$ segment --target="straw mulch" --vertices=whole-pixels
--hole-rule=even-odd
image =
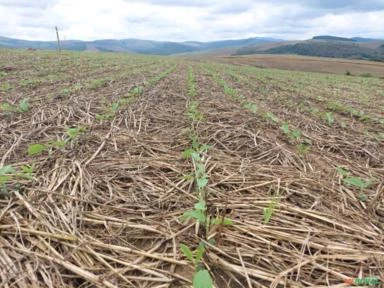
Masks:
[[[0,199],[0,287],[191,287],[193,268],[180,253],[179,244],[184,243],[195,248],[201,240],[201,232],[192,221],[184,223],[178,221],[183,212],[192,208],[196,198],[191,181],[182,178],[191,171],[191,163],[181,158],[181,152],[191,144],[186,133],[191,124],[185,114],[187,100],[186,67],[181,63],[178,70],[155,86],[145,91],[129,108],[121,110],[113,120],[101,122],[94,119],[96,111],[103,110],[100,106],[89,107],[87,93],[82,92],[67,100],[51,101],[46,106],[36,107],[28,113],[29,121],[7,118],[0,121],[2,164],[11,163],[16,167],[25,164],[28,159],[25,152],[29,143],[61,137],[69,125],[89,125],[87,131],[74,143],[62,150],[34,158],[36,169],[35,181],[20,180],[9,185],[12,194]],[[200,141],[214,146],[207,154],[207,167],[210,176],[208,188],[210,213],[217,215],[225,215],[235,221],[232,227],[213,227],[208,236],[216,240],[217,246],[209,245],[204,261],[215,281],[216,287],[342,287],[345,280],[354,277],[376,276],[384,278],[384,193],[382,179],[367,191],[368,201],[362,202],[357,199],[358,191],[343,186],[333,169],[311,169],[308,163],[320,168],[316,158],[301,158],[277,137],[278,133],[225,97],[206,75],[196,68],[200,109],[207,119],[198,126]],[[263,208],[267,207],[271,197],[277,193],[281,197],[269,224],[263,223]],[[382,170],[370,170],[378,180]],[[355,163],[352,167],[362,167]]]

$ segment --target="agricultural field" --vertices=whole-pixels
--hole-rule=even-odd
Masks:
[[[337,58],[315,57],[292,55],[281,55],[259,54],[239,56],[231,56],[223,54],[224,55],[216,55],[215,60],[221,62],[231,64],[253,66],[261,68],[267,68],[291,70],[311,72],[331,73],[336,74],[353,75],[367,77],[378,77],[384,79],[384,63],[364,60],[341,59]]]
[[[0,50],[0,287],[201,287],[234,288],[242,287],[344,287],[350,284],[382,285],[384,279],[384,81],[378,77],[364,77],[267,69],[182,58],[138,56],[125,54],[22,51]]]

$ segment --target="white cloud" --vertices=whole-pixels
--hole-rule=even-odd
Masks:
[[[256,36],[269,36],[290,39],[305,39],[314,35],[323,34],[346,36],[364,36],[384,38],[384,0],[366,0],[362,6],[362,1],[349,0],[331,1],[326,0],[322,1],[318,0],[309,1],[299,0],[290,1],[278,0],[262,0],[258,1],[248,0],[237,1],[220,0],[141,0],[37,0],[33,1],[23,0],[0,0],[0,36],[36,40],[55,40],[54,26],[59,26],[62,37],[66,39],[74,39],[89,40],[111,38],[136,38],[158,40],[171,40],[175,41],[194,40],[204,41],[231,38],[242,38]]]

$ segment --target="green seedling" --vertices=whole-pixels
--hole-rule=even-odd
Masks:
[[[28,165],[23,165],[22,167],[21,165],[21,170],[20,177],[24,178],[28,180],[33,180],[34,178],[33,179],[34,170],[34,166]]]
[[[187,110],[187,114],[190,120],[194,122],[198,122],[204,120],[204,117],[202,113],[198,111],[198,109],[199,103],[196,101],[191,101],[188,106]]]
[[[296,129],[295,129],[291,131],[289,136],[290,136],[291,139],[296,140],[296,141],[300,139],[302,134],[300,130]]]
[[[357,177],[347,176],[347,177],[343,179],[343,183],[349,186],[356,187],[362,190],[367,188],[371,185],[373,181],[371,180],[366,180],[359,177]]]
[[[193,71],[191,67],[189,67],[188,72],[188,96],[193,98],[194,97],[196,96],[196,85],[194,76]]]
[[[69,88],[65,88],[61,90],[59,94],[62,96],[69,96],[71,94],[71,90]]]
[[[295,141],[298,141],[301,137],[301,131],[297,129],[291,130],[288,123],[284,122],[282,126],[280,128],[284,134],[288,136],[291,139]]]
[[[0,167],[0,186],[4,184],[11,179],[12,175],[16,172],[14,168],[10,165],[6,165],[8,166],[4,166]]]
[[[242,106],[246,109],[250,111],[255,114],[257,113],[257,108],[256,104],[249,102],[247,102]]]
[[[283,132],[284,134],[288,135],[290,133],[290,129],[288,123],[285,122],[280,128]]]
[[[19,102],[19,111],[25,113],[23,112],[27,112],[28,111],[30,107],[28,99],[24,98]]]
[[[344,177],[348,176],[349,175],[349,171],[345,168],[341,167],[337,167],[336,169],[337,173]]]
[[[207,220],[206,213],[207,208],[206,204],[204,200],[201,200],[194,205],[194,210],[187,211],[183,213],[184,214],[180,217],[180,221],[184,222],[185,221],[191,218],[196,220],[197,221],[201,224],[205,226],[207,224]]]
[[[144,91],[143,87],[139,86],[138,87],[134,87],[131,91],[131,94],[135,95],[133,96],[138,96],[142,94]]]
[[[213,286],[213,281],[209,273],[201,264],[203,258],[206,250],[204,244],[200,243],[200,244],[197,249],[193,252],[192,251],[188,246],[184,244],[180,244],[180,249],[181,251],[188,260],[194,265],[195,269],[195,273],[193,279],[193,287],[196,288],[212,288]]]
[[[38,144],[32,144],[28,146],[28,155],[31,156],[37,156],[41,154],[49,148],[49,147],[45,146],[47,145],[36,143]]]
[[[236,90],[230,87],[225,85],[224,88],[224,93],[229,96],[234,98],[238,95]]]
[[[304,155],[308,153],[312,144],[312,140],[311,142],[309,139],[305,139],[298,145],[297,146],[298,153],[301,155]]]
[[[106,87],[109,81],[108,79],[96,79],[90,82],[92,83],[89,83],[88,88],[92,90],[96,90],[102,87]]]
[[[334,118],[334,114],[331,112],[326,112],[325,115],[326,120],[329,126],[332,126],[335,120]]]
[[[271,199],[268,205],[268,206],[263,209],[263,215],[264,223],[267,224],[269,223],[272,216],[279,201],[279,197],[278,194]]]
[[[26,87],[33,88],[39,86],[41,82],[39,79],[26,79],[21,81],[21,86]]]
[[[8,113],[15,112],[15,108],[11,105],[9,103],[3,102],[5,103],[1,103],[0,106],[0,111]]]
[[[279,123],[280,121],[280,120],[276,115],[271,112],[267,112],[264,114],[264,118],[269,122],[274,123]]]
[[[11,90],[13,88],[12,85],[7,82],[0,84],[0,91],[3,92],[7,92]]]
[[[339,175],[343,176],[343,184],[347,186],[358,188],[360,190],[359,199],[360,201],[364,202],[367,200],[367,196],[364,192],[364,190],[368,188],[372,185],[374,180],[372,179],[367,180],[359,177],[351,176],[348,170],[342,167],[337,167],[336,169]]]
[[[63,140],[56,140],[54,141],[50,141],[49,143],[49,147],[60,149],[64,148],[66,144],[67,143]]]
[[[85,130],[85,128],[83,127],[74,127],[72,128],[68,128],[66,132],[67,135],[71,141],[77,139]]]

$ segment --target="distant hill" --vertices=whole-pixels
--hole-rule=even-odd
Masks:
[[[346,38],[331,36],[316,36],[309,40],[289,42],[275,43],[273,47],[270,45],[254,45],[240,48],[233,54],[237,55],[258,54],[293,54],[307,56],[329,57],[336,58],[361,59],[376,61],[384,61],[384,40],[371,39],[365,38]]]
[[[229,48],[248,46],[252,45],[270,43],[281,41],[282,40],[270,38],[257,37],[253,38],[234,40],[228,40],[205,42],[195,42],[191,41],[185,42],[177,42],[157,41],[134,39],[127,39],[119,40],[111,39],[91,41],[79,41],[69,40],[61,42],[63,50],[72,50],[83,51],[87,50],[94,51],[119,52],[129,52],[146,54],[169,55],[184,53],[207,51]],[[55,41],[31,41],[2,37],[0,37],[0,47],[13,48],[28,48],[50,50],[57,49],[57,45]]]
[[[316,40],[325,40],[336,41],[340,41],[355,42],[355,40],[351,38],[347,38],[334,36],[322,35],[324,36],[316,36],[311,39]]]

